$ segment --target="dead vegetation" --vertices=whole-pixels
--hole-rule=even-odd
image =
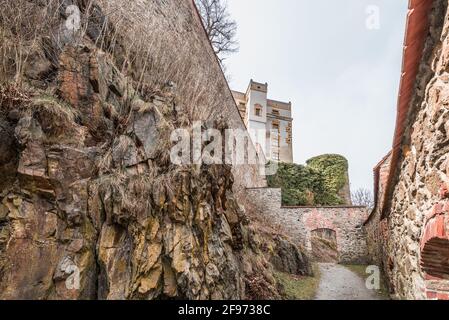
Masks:
[[[0,86],[0,112],[5,117],[17,120],[23,117],[32,117],[38,120],[46,136],[46,141],[52,141],[64,134],[64,136],[70,136],[73,131],[79,116],[79,112],[66,103],[57,99],[50,92],[37,90],[31,88],[23,84],[11,83]]]
[[[59,5],[57,0],[39,1],[34,2],[25,0],[0,0],[0,6],[2,9],[0,13],[0,64],[1,68],[0,73],[0,84],[9,81],[11,76],[14,83],[21,83],[23,79],[25,67],[31,56],[37,49],[41,47],[43,37],[49,37],[53,34],[51,32],[59,18]]]
[[[249,300],[269,300],[273,298],[273,292],[269,289],[270,285],[267,281],[263,275],[253,274],[245,279],[246,291],[246,298]]]
[[[285,273],[280,272],[276,272],[275,275],[276,280],[279,282],[281,288],[280,290],[283,294],[285,299],[290,300],[312,300],[315,298],[321,278],[321,274],[319,268],[317,264],[313,264],[313,276],[297,276]]]
[[[196,28],[198,24],[180,18],[162,23],[160,19],[151,18],[160,14],[159,4],[151,1],[139,0],[125,6],[125,1],[80,0],[76,2],[81,12],[80,29],[75,33],[68,33],[64,25],[70,15],[65,2],[57,0],[47,0],[35,2],[24,0],[1,0],[0,25],[0,83],[11,82],[21,85],[30,59],[36,55],[43,55],[57,67],[59,54],[66,44],[75,45],[89,39],[92,43],[112,56],[121,73],[130,78],[137,93],[143,97],[148,96],[149,87],[153,93],[170,81],[177,83],[177,99],[188,113],[191,120],[201,119],[206,120],[223,111],[223,104],[234,104],[226,95],[227,85],[224,76],[216,77],[219,67],[214,54],[204,55],[204,47],[198,45],[204,41],[199,40],[196,33],[189,32],[191,28]],[[178,5],[168,4],[171,10],[191,10],[184,4]],[[204,61],[206,55],[210,61]]]
[[[69,130],[86,129],[93,135],[100,124],[96,121],[93,129],[83,122],[83,117],[88,119],[94,115],[86,114],[57,95],[57,78],[51,77],[37,87],[34,79],[26,72],[30,70],[30,62],[39,61],[38,57],[51,62],[50,72],[58,72],[61,51],[70,46],[76,48],[108,53],[107,59],[115,64],[113,75],[124,79],[125,93],[121,94],[108,82],[107,90],[121,97],[115,101],[101,101],[101,120],[109,120],[112,124],[107,135],[88,145],[82,141],[77,141],[85,148],[95,145],[95,171],[89,178],[89,196],[96,197],[111,221],[124,226],[168,205],[174,205],[173,201],[180,193],[181,177],[186,171],[194,176],[190,178],[197,182],[194,196],[188,196],[190,202],[208,201],[217,206],[216,210],[223,210],[225,197],[223,190],[232,186],[220,184],[231,175],[229,166],[212,166],[204,168],[194,166],[173,168],[169,160],[170,133],[174,128],[190,126],[194,120],[221,119],[228,115],[222,104],[235,104],[227,90],[226,80],[217,69],[215,55],[204,54],[203,40],[195,38],[199,33],[189,31],[197,26],[189,14],[174,15],[177,19],[153,19],[161,13],[161,2],[136,0],[124,7],[125,1],[95,1],[83,0],[75,1],[79,6],[81,14],[81,27],[76,34],[68,34],[63,30],[67,15],[65,2],[55,0],[27,1],[0,0],[3,10],[0,14],[0,111],[7,116],[13,111],[17,120],[26,115],[37,119],[45,134],[45,148],[54,144],[70,144],[61,137],[73,136],[76,144],[78,137]],[[158,146],[160,151],[154,159],[145,158],[136,165],[127,166],[113,163],[114,146],[119,153],[125,153],[133,142],[142,153],[142,142],[137,140],[131,129],[136,114],[158,113],[161,121],[156,124],[160,139]],[[268,298],[272,290],[267,290],[267,276],[260,273],[248,277],[250,295]],[[242,232],[236,222],[231,231],[237,239],[232,249],[241,250]],[[166,4],[172,10],[189,10],[183,1],[179,8],[175,1]],[[218,128],[229,125],[215,122]],[[262,222],[258,225],[269,228],[269,224]],[[200,190],[205,185],[210,185],[209,190]],[[13,11],[24,12],[14,16]],[[160,96],[166,101],[160,103]],[[232,115],[229,121],[236,121]],[[266,266],[262,265],[260,269],[265,270]]]
[[[0,87],[0,103],[1,111],[6,113],[12,109],[18,107],[25,107],[25,108],[31,104],[33,92],[24,90],[20,87],[11,83],[1,86]]]

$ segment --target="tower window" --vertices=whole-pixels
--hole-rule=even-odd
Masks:
[[[255,115],[259,117],[263,116],[262,115],[262,106],[258,104],[256,104],[255,107]]]
[[[273,115],[277,116],[281,115],[280,114],[279,110],[277,110],[273,109],[272,112]]]

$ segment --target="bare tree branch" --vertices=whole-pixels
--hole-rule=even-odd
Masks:
[[[205,27],[208,36],[216,54],[222,63],[225,57],[231,53],[234,53],[238,51],[238,43],[236,39],[237,25],[235,21],[231,18],[227,7],[227,3],[223,0],[194,0],[197,6]]]
[[[353,204],[357,206],[365,206],[369,209],[372,210],[374,207],[374,199],[373,195],[371,191],[363,188],[360,188],[352,193],[352,196],[351,194]]]

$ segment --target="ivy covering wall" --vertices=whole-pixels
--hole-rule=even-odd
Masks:
[[[284,206],[296,206],[343,205],[347,204],[345,199],[341,192],[349,182],[348,179],[348,162],[342,155],[322,155],[308,160],[305,165],[279,163],[279,167],[276,175],[266,177],[270,188],[282,188],[282,201]]]

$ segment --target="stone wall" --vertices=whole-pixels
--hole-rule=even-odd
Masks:
[[[380,256],[389,281],[390,289],[398,299],[449,299],[449,200],[449,135],[449,15],[447,11],[447,1],[434,1],[430,19],[430,29],[426,40],[424,53],[416,83],[412,95],[412,100],[406,126],[405,134],[402,138],[402,152],[393,181],[389,203],[385,210],[385,219],[381,220],[379,215],[373,220],[373,226],[378,228],[377,233],[385,234],[387,241],[381,246]]]
[[[362,226],[368,215],[366,208],[349,206],[339,207],[281,207],[281,189],[265,188],[258,188],[254,189],[248,189],[248,193],[255,203],[259,205],[262,212],[266,213],[266,221],[276,227],[282,230],[290,237],[292,241],[306,248],[310,254],[311,249],[311,234],[313,230],[324,228],[336,231],[337,235],[337,244],[341,263],[360,263],[365,262],[367,258],[366,236]]]
[[[382,253],[383,248],[386,247],[387,235],[387,224],[385,219],[381,219],[381,209],[383,206],[383,202],[385,191],[391,160],[391,152],[374,168],[375,185],[375,197],[377,200],[374,208],[370,216],[364,225],[367,235],[368,256],[370,262],[379,266],[383,266]]]

